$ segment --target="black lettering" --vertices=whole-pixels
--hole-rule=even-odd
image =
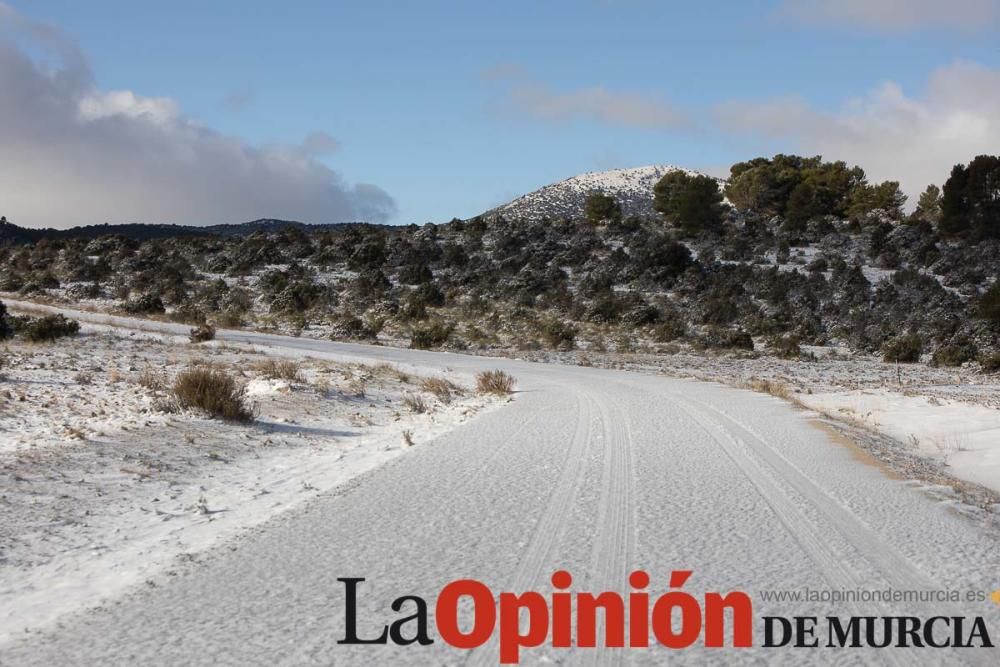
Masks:
[[[395,600],[392,604],[393,611],[401,611],[403,604],[408,601],[412,601],[416,607],[416,613],[397,620],[392,623],[390,629],[390,638],[396,645],[408,645],[414,643],[418,643],[422,645],[431,645],[434,641],[429,638],[427,631],[427,605],[425,600],[416,596],[403,596]],[[417,628],[413,638],[405,638],[402,631],[404,626],[411,621],[416,621]]]
[[[815,637],[815,626],[817,621],[817,617],[796,617],[796,638],[795,647],[818,647],[818,641]],[[812,642],[807,644],[807,637]]]
[[[767,648],[779,647],[787,645],[792,640],[792,625],[790,621],[782,617],[768,617],[763,617],[765,628],[765,638],[763,646]],[[780,623],[781,629],[781,640],[775,643],[774,631],[774,622]]]
[[[345,583],[345,638],[336,643],[341,644],[387,644],[388,628],[384,627],[381,634],[377,639],[369,640],[362,640],[357,635],[357,587],[360,582],[364,582],[365,578],[339,578],[337,580]]]

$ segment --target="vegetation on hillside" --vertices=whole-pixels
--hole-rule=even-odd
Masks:
[[[244,236],[193,236],[140,240],[120,236],[43,238],[32,243],[0,245],[0,291],[72,301],[104,300],[122,312],[162,316],[196,325],[260,327],[372,342],[379,340],[426,349],[544,348],[663,352],[685,344],[698,349],[722,348],[809,359],[801,346],[837,344],[902,362],[925,358],[943,364],[992,359],[1000,352],[1000,208],[1000,158],[981,156],[955,168],[943,187],[929,186],[908,216],[897,182],[869,183],[862,169],[813,157],[781,155],[734,164],[723,194],[716,179],[678,171],[667,174],[650,194],[659,216],[625,217],[612,196],[592,192],[577,219],[511,220],[497,215],[437,225],[390,227],[356,224],[312,230],[296,226]]]

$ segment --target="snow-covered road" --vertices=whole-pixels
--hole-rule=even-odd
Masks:
[[[254,345],[279,354],[386,361],[428,369],[447,367],[464,372],[501,367],[518,378],[518,398],[508,406],[488,413],[275,521],[163,586],[141,591],[109,608],[77,617],[56,631],[29,638],[0,654],[3,665],[210,665],[312,665],[497,664],[496,641],[470,651],[447,647],[434,628],[434,602],[446,582],[472,577],[499,591],[551,593],[550,576],[560,568],[573,574],[572,591],[630,591],[627,574],[639,568],[650,573],[653,596],[668,591],[671,570],[693,570],[683,590],[701,600],[706,591],[745,591],[754,599],[754,647],[749,649],[661,648],[638,649],[555,649],[550,642],[521,652],[522,663],[590,664],[745,663],[997,664],[998,656],[990,649],[768,649],[761,647],[764,616],[956,616],[984,616],[993,641],[1000,640],[1000,607],[989,600],[964,602],[970,591],[989,594],[1000,586],[1000,552],[996,536],[969,518],[869,464],[810,420],[811,416],[778,399],[718,385],[621,372],[347,344],[227,330],[220,340]],[[417,595],[430,602],[432,646],[345,645],[344,577],[364,577],[358,604],[359,634],[375,637],[384,625],[413,611],[394,612],[389,604],[400,595]],[[767,594],[808,590],[820,595],[832,591],[958,591],[963,603],[918,603],[767,601]],[[164,331],[183,332],[178,325],[143,323]],[[87,319],[115,324],[105,316],[83,315]],[[825,625],[817,627],[821,646],[826,643]]]

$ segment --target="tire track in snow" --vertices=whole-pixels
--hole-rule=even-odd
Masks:
[[[749,456],[740,447],[738,442],[730,437],[718,423],[712,420],[686,399],[675,398],[675,403],[715,442],[719,445],[725,455],[744,475],[785,528],[819,569],[820,574],[832,588],[847,589],[856,588],[860,583],[860,578],[843,564],[820,530],[766,472]]]
[[[546,573],[546,568],[551,564],[556,547],[567,526],[567,520],[582,481],[587,458],[586,454],[592,446],[593,398],[577,392],[577,421],[573,437],[565,459],[565,465],[549,498],[544,514],[538,522],[517,568],[510,578],[508,590],[514,591],[537,590],[538,583]],[[495,634],[489,641],[471,652],[467,657],[466,665],[495,665],[498,653],[498,642]],[[522,615],[521,622],[526,618]]]
[[[776,482],[745,450],[742,443],[731,435],[720,422],[712,419],[693,403],[675,396],[675,403],[707,434],[718,444],[725,454],[744,475],[772,510],[777,518],[817,567],[820,575],[833,589],[850,590],[859,588],[862,582],[857,573],[845,565],[837,549],[822,532],[821,527],[815,524]],[[898,653],[884,653],[886,664],[901,666],[907,664]],[[867,615],[856,602],[846,604],[852,616],[862,616]],[[911,655],[911,649],[901,649],[907,656]]]
[[[833,526],[853,549],[865,559],[894,590],[939,590],[941,586],[925,575],[903,555],[810,478],[782,454],[767,444],[765,438],[751,427],[717,407],[705,404],[703,409],[711,412],[719,421],[719,426],[733,442],[765,460],[780,477],[813,506],[817,513]],[[883,655],[892,664],[916,664],[919,653],[911,647]],[[965,615],[960,608],[948,601],[932,606],[928,603],[916,603],[917,607],[938,616],[945,611],[954,615]],[[991,658],[979,653],[962,655],[965,665],[995,665]],[[854,616],[870,615],[872,610],[863,611],[857,603],[847,603]],[[884,616],[898,613],[883,602],[875,604]],[[861,583],[847,589],[862,588]],[[909,662],[902,662],[905,655]]]
[[[939,589],[938,585],[918,569],[875,531],[863,523],[837,500],[813,481],[779,452],[767,444],[763,437],[744,424],[715,407],[706,404],[705,409],[710,410],[720,421],[719,427],[738,444],[767,465],[784,481],[811,504],[817,513],[836,529],[860,555],[872,565],[891,586],[899,590],[920,589]]]
[[[631,569],[634,550],[635,524],[634,490],[636,481],[634,471],[632,438],[625,415],[619,407],[601,403],[600,407],[604,429],[605,456],[597,520],[598,526],[590,568],[592,587],[595,592],[606,590],[620,590]],[[624,663],[626,657],[622,649],[614,649],[603,655],[596,650],[586,652],[582,664],[587,665],[606,664],[619,665]],[[598,646],[603,646],[604,620],[602,616],[597,631]]]

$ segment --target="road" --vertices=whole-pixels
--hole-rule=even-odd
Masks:
[[[431,619],[429,646],[345,645],[345,593],[339,577],[365,577],[358,603],[359,633],[365,637],[377,635],[383,625],[411,611],[394,612],[389,604],[401,595],[421,595],[431,608],[444,584],[472,577],[499,591],[551,593],[550,575],[559,568],[573,574],[573,591],[629,593],[628,574],[637,568],[651,573],[650,593],[667,592],[671,570],[694,571],[683,590],[701,600],[706,591],[746,591],[754,600],[754,648],[705,649],[700,641],[689,649],[555,649],[548,643],[521,651],[522,664],[781,664],[998,664],[990,649],[764,649],[761,628],[763,616],[983,616],[994,640],[1000,640],[999,607],[992,603],[768,602],[761,597],[771,591],[947,590],[988,592],[1000,587],[1000,553],[995,536],[961,513],[871,465],[810,421],[809,415],[776,398],[712,384],[624,372],[375,347],[233,331],[220,333],[221,340],[252,344],[279,354],[381,360],[427,368],[449,367],[467,373],[500,366],[517,377],[519,390],[512,404],[482,416],[294,512],[284,515],[162,587],[140,591],[108,608],[72,619],[56,632],[30,638],[0,655],[2,665],[487,665],[499,662],[496,641],[466,651],[442,643]],[[175,325],[149,325],[177,332]]]

